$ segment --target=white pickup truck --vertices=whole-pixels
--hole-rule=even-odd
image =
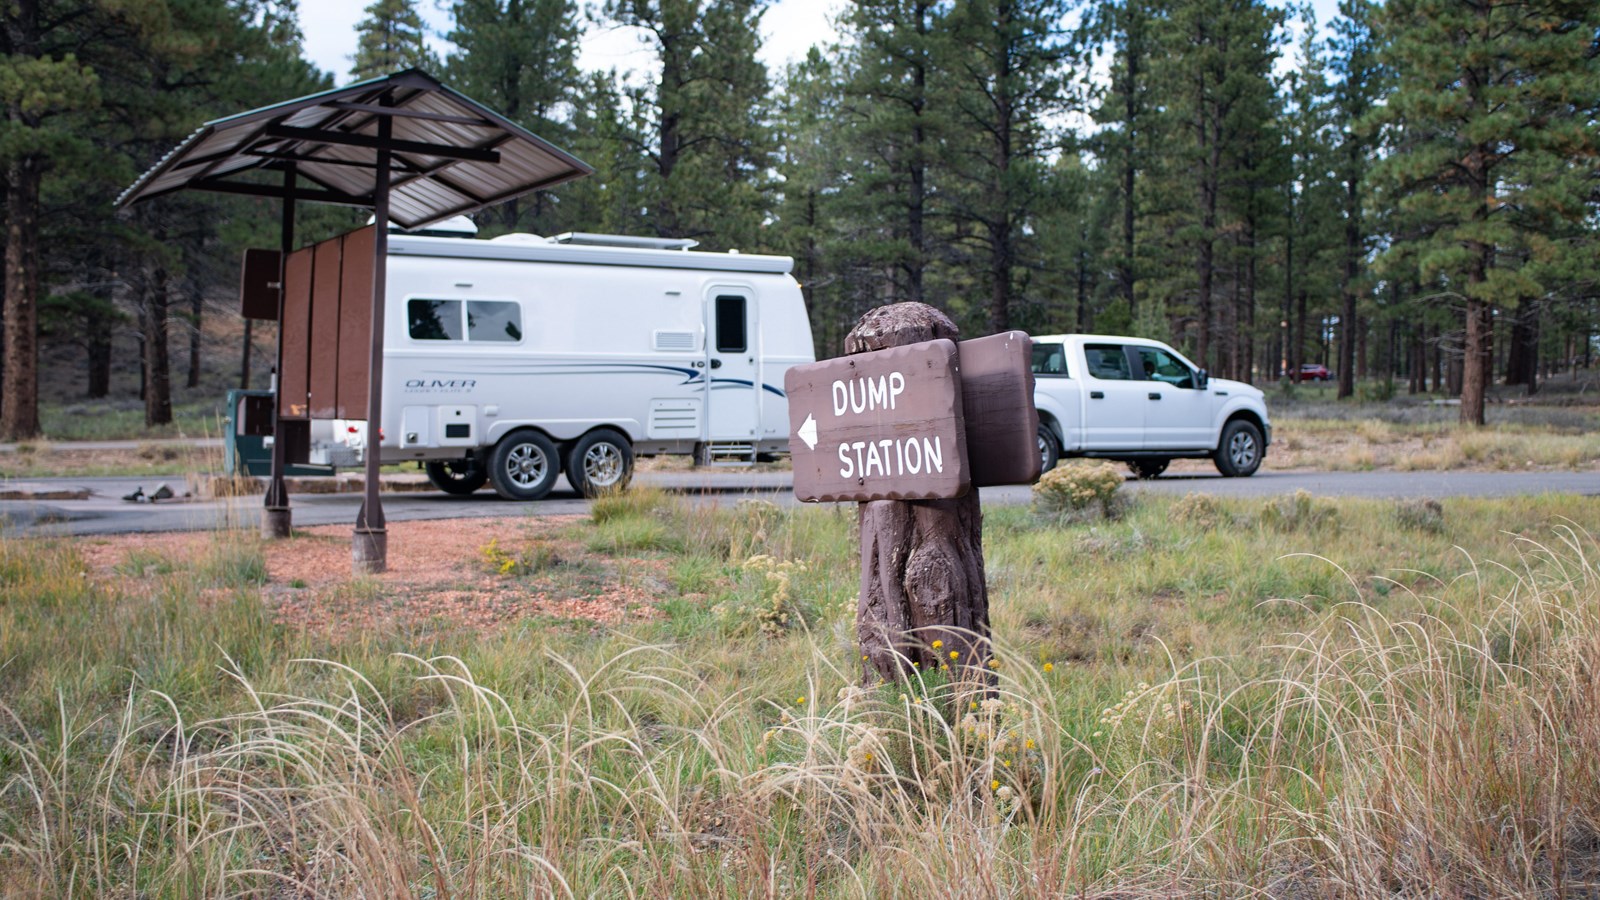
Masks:
[[[1102,458],[1126,462],[1139,478],[1158,477],[1174,458],[1211,458],[1223,476],[1250,476],[1259,468],[1271,439],[1271,427],[1262,391],[1242,382],[1213,378],[1164,343],[1140,338],[1098,335],[1046,335],[1033,337],[1034,400],[1040,420],[1038,443],[1044,471],[1049,471],[1062,456]]]

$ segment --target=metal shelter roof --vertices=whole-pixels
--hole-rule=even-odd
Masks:
[[[594,171],[589,165],[417,69],[412,69],[208,122],[144,174],[116,200],[119,207],[181,190],[195,189],[280,198],[287,192],[283,184],[250,174],[292,168],[302,184],[293,191],[296,199],[373,208],[376,204],[378,156],[385,145],[392,155],[388,220],[406,228],[415,228],[578,178]],[[392,124],[387,142],[380,135],[380,122],[387,118]]]

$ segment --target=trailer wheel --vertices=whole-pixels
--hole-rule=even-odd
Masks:
[[[460,460],[432,461],[426,463],[425,468],[429,481],[439,490],[449,494],[463,496],[472,494],[484,485],[488,479],[488,473],[478,456],[471,456]]]
[[[630,441],[623,435],[610,429],[599,429],[584,436],[573,447],[566,461],[567,480],[584,496],[592,498],[603,493],[624,490],[631,479],[633,468],[633,454]]]
[[[1057,464],[1060,458],[1061,450],[1060,443],[1051,430],[1041,423],[1037,431],[1037,445],[1041,460],[1041,474],[1052,470]]]
[[[528,429],[511,433],[499,442],[490,457],[489,480],[498,494],[507,499],[528,501],[541,499],[550,492],[559,473],[558,455],[554,444],[542,434]]]

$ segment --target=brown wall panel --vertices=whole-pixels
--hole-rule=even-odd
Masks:
[[[340,270],[341,242],[336,238],[316,244],[312,289],[309,371],[309,416],[315,419],[333,418],[336,413],[336,399],[340,349]]]
[[[279,414],[281,418],[307,418],[308,359],[313,267],[313,247],[290,253],[286,268],[284,309],[278,379],[279,397]]]
[[[337,418],[365,419],[367,414],[368,380],[370,365],[371,310],[375,229],[368,227],[344,235],[341,277],[341,308],[338,325],[340,350],[338,367]]]

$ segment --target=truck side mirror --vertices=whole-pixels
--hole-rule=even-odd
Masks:
[[[1196,380],[1197,389],[1202,390],[1207,388],[1209,380],[1209,376],[1208,371],[1202,368],[1197,371]]]

